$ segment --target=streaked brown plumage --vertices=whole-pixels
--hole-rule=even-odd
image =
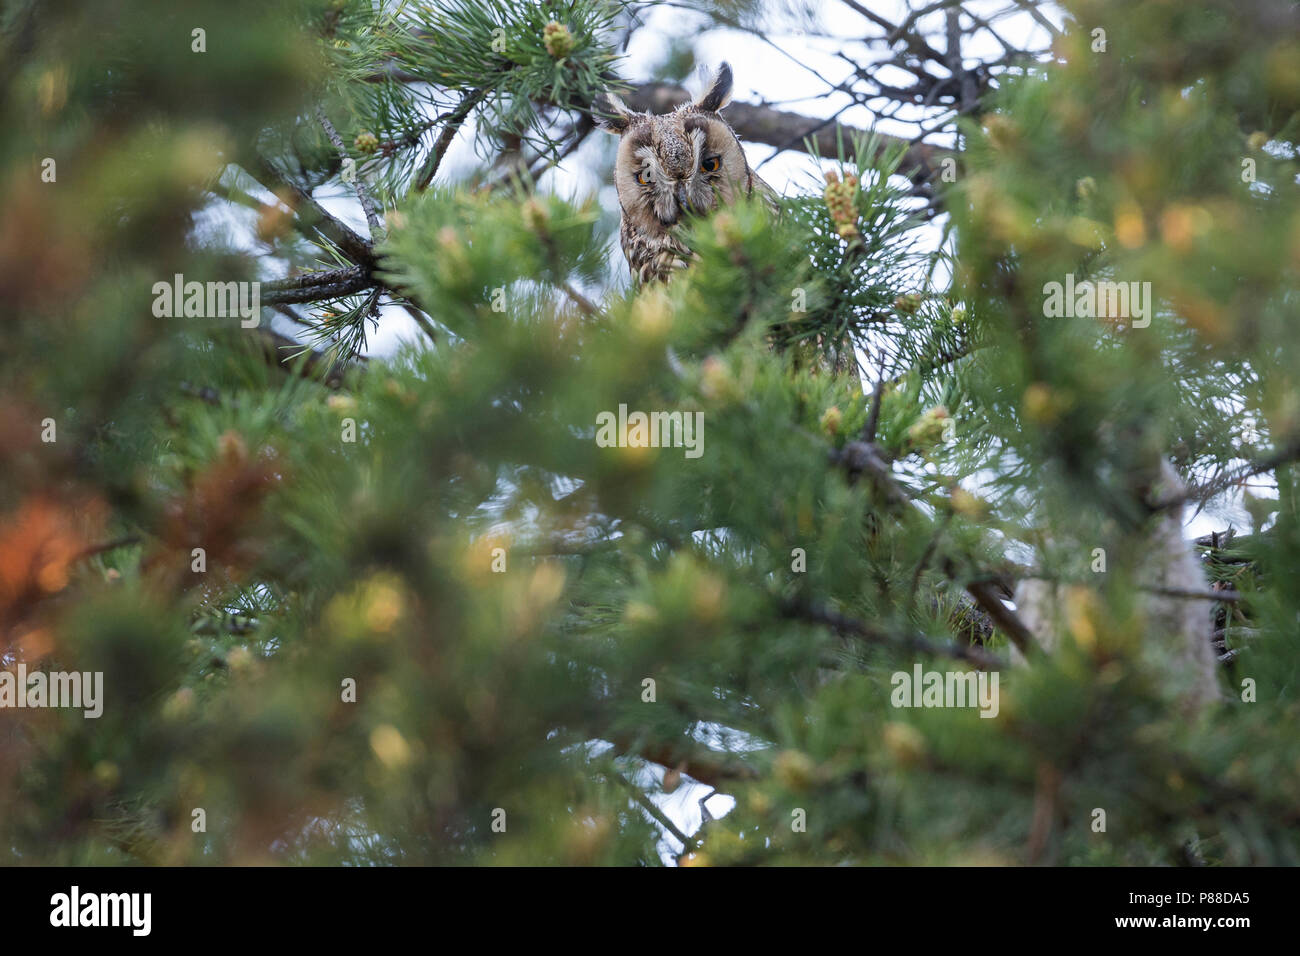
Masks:
[[[664,115],[633,112],[616,96],[606,93],[596,105],[602,128],[621,137],[615,168],[615,182],[622,210],[621,245],[635,279],[642,283],[667,279],[676,268],[685,268],[691,255],[675,235],[676,227],[687,214],[703,215],[757,190],[770,198],[776,194],[750,169],[736,134],[720,115],[732,95],[732,71],[724,62],[698,98]]]

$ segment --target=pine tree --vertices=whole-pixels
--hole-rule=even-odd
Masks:
[[[0,709],[0,860],[64,864],[367,863],[959,863],[1296,863],[1300,786],[1296,635],[1300,546],[1296,277],[1300,264],[1300,51],[1286,3],[1074,1],[1050,57],[1018,61],[978,93],[947,91],[961,117],[952,177],[938,175],[938,155],[852,129],[809,137],[825,173],[770,208],[743,201],[685,229],[693,264],[665,286],[615,284],[617,219],[595,201],[537,187],[592,129],[592,99],[620,83],[619,36],[636,9],[618,0],[372,4],[366,0],[55,6],[21,0],[2,9],[0,282],[0,664],[8,671],[103,673],[102,716],[71,708]],[[1205,502],[1271,474],[1278,496],[1250,498],[1255,528],[1198,542],[1216,591],[1189,596],[1218,627],[1225,703],[1189,718],[1139,649],[1150,630],[1136,546],[1169,508]],[[1069,281],[1150,283],[1146,316],[1052,315],[1049,287]],[[1007,601],[1015,581],[1037,574],[1065,587],[1067,641],[1046,656]],[[916,673],[1000,676],[994,708],[899,706],[898,685]],[[421,337],[387,359],[367,355],[368,336],[398,313],[413,317]],[[1177,501],[1153,499],[1140,476],[1167,457],[1190,485]],[[483,162],[455,181],[442,166],[453,142],[471,129]],[[761,4],[701,4],[721,23],[753,24]],[[681,443],[655,443],[638,413],[671,416]]]

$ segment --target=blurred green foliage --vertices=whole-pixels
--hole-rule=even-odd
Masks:
[[[926,252],[896,156],[853,142],[834,161],[859,236],[845,238],[818,182],[780,210],[743,202],[687,230],[696,261],[670,284],[589,300],[611,242],[594,205],[512,188],[413,187],[450,112],[468,101],[484,144],[522,136],[558,150],[542,113],[581,109],[614,71],[613,4],[404,3],[379,13],[367,2],[194,3],[5,3],[2,16],[0,185],[0,660],[105,673],[104,717],[63,710],[0,711],[0,859],[13,863],[657,864],[662,830],[626,790],[672,789],[664,773],[687,775],[736,799],[735,809],[699,832],[690,863],[1296,863],[1300,797],[1296,633],[1300,547],[1294,463],[1284,461],[1271,523],[1214,555],[1213,573],[1245,596],[1224,626],[1256,633],[1224,676],[1225,704],[1193,721],[1171,709],[1161,682],[1132,652],[1144,626],[1130,556],[1144,519],[1127,476],[1158,453],[1202,480],[1300,436],[1295,279],[1300,260],[1295,147],[1300,80],[1296,42],[1216,3],[1077,2],[1056,61],[1009,80],[968,140],[957,185],[944,195],[956,247]],[[357,163],[386,220],[364,269],[428,318],[430,335],[386,361],[343,362],[372,319],[367,293],[305,303],[339,359],[332,381],[267,362],[265,341],[233,320],[153,317],[151,286],[176,274],[233,281],[357,263],[306,217],[312,188],[354,188],[345,160]],[[1010,556],[1038,546],[1034,561],[1088,592],[1062,654],[1002,673],[1000,714],[891,707],[892,672],[966,667],[932,651],[963,652],[981,627],[963,587],[1005,574]],[[1067,274],[1151,282],[1161,305],[1148,329],[1043,317],[1043,286]],[[704,413],[704,451],[597,445],[596,416],[619,408]],[[843,461],[868,427],[908,507]],[[251,246],[203,223],[251,199],[261,234]],[[866,347],[874,399],[851,366],[853,344]],[[574,40],[561,57],[545,39],[553,20]],[[1094,547],[1112,556],[1102,581],[1086,569]],[[1006,637],[989,631],[983,651],[1006,658]],[[331,144],[318,104],[345,144]]]

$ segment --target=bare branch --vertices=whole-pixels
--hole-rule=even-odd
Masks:
[[[821,155],[836,155],[839,142],[835,128],[822,119],[760,105],[733,102],[726,107],[725,117],[743,140],[777,147],[804,150],[804,138],[810,138]],[[946,151],[922,143],[910,144],[896,137],[879,134],[880,153],[899,144],[906,148],[899,170],[915,182],[924,182],[930,179]],[[668,112],[690,99],[688,92],[677,84],[657,82],[636,86],[624,99],[633,110],[658,113]],[[867,135],[867,131],[851,127],[842,127],[845,138]]]
[[[1188,487],[1183,491],[1157,500],[1151,506],[1156,510],[1166,510],[1176,508],[1189,501],[1197,501],[1203,507],[1210,499],[1245,480],[1274,470],[1280,466],[1300,460],[1300,435],[1278,444],[1273,452],[1258,458],[1202,484]]]
[[[751,766],[712,751],[707,751],[697,745],[689,745],[687,741],[670,744],[641,743],[626,735],[603,737],[612,741],[619,752],[637,757],[667,767],[678,767],[685,775],[714,787],[722,787],[729,780],[758,778],[758,772]]]
[[[354,185],[358,198],[366,216],[370,229],[372,239],[382,238],[383,232],[383,224],[362,173],[357,169]],[[322,107],[317,107],[317,118],[342,160],[346,163],[349,159],[345,144]]]
[[[787,617],[824,625],[839,633],[862,639],[872,643],[937,656],[964,660],[983,670],[997,670],[1007,666],[1005,661],[977,646],[952,643],[940,644],[918,635],[893,635],[861,620],[844,615],[830,608],[818,605],[789,602],[781,609]]]
[[[695,841],[687,835],[656,805],[638,788],[620,774],[614,772],[613,777],[629,791],[634,801],[649,813],[653,818],[682,844],[684,853],[693,851],[696,846]]]
[[[290,205],[294,207],[303,227],[314,228],[332,243],[354,263],[372,269],[377,265],[373,244],[321,207],[305,189],[293,182],[272,163],[264,157],[259,158],[257,179],[273,193],[286,194],[292,198]]]
[[[267,305],[316,302],[332,299],[366,290],[375,286],[376,282],[361,265],[331,270],[305,273],[285,279],[262,283],[261,301]]]
[[[412,187],[415,192],[422,192],[430,185],[459,129],[470,113],[486,96],[489,91],[488,87],[480,87],[466,93],[454,111],[447,115],[445,124]]]

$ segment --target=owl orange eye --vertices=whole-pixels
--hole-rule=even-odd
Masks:
[[[720,167],[720,157],[714,156],[703,160],[701,164],[701,170],[705,172],[712,172],[717,171]]]
[[[650,184],[652,178],[648,170],[643,170],[637,173],[637,182],[642,185],[646,185]]]

